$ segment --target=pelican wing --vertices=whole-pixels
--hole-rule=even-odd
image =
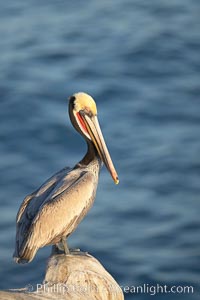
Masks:
[[[69,185],[66,182],[67,177],[64,177],[59,185],[58,189],[55,190],[41,208],[35,217],[29,229],[28,235],[24,241],[19,254],[25,259],[30,260],[30,257],[35,255],[37,249],[49,244],[54,244],[60,241],[61,238],[68,235],[76,228],[91,206],[96,192],[96,181],[95,177],[91,172],[78,170],[70,172],[70,176],[72,175],[73,180],[68,180],[67,182],[71,181]]]
[[[29,195],[26,196],[21,205],[18,212],[16,219],[16,243],[14,256],[18,258],[18,253],[21,246],[24,241],[24,239],[27,235],[30,226],[34,218],[38,212],[41,206],[56,187],[59,183],[62,178],[67,175],[70,169],[70,168],[66,167],[65,168],[61,170],[55,174],[50,178],[38,189],[34,192]]]
[[[31,200],[38,198],[41,200],[39,201],[33,201],[31,207],[32,213],[34,216],[34,212],[38,210],[37,204],[39,204],[38,206],[40,206],[46,198],[52,191],[57,184],[63,176],[65,176],[71,169],[67,167],[64,168],[55,174],[46,181],[35,191],[29,195],[26,196],[21,205],[17,214],[16,221],[18,223],[21,221],[24,216],[24,212],[27,213],[26,209]]]

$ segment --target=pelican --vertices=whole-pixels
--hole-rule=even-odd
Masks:
[[[119,180],[103,137],[97,117],[97,110],[95,101],[91,96],[82,92],[72,95],[69,99],[69,115],[71,122],[76,130],[83,136],[87,144],[87,152],[81,161],[76,164],[72,169],[65,167],[50,178],[34,192],[25,197],[19,209],[16,219],[16,238],[15,251],[13,256],[16,263],[27,263],[32,261],[38,249],[48,245],[55,245],[64,250],[65,254],[69,254],[69,249],[66,240],[75,229],[90,209],[94,201],[99,178],[99,174],[102,164],[104,163],[115,183],[118,184]]]

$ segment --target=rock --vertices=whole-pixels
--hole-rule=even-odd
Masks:
[[[105,269],[98,260],[87,253],[84,253],[80,251],[71,251],[69,255],[61,254],[53,254],[48,261],[44,282],[33,287],[33,291],[29,292],[22,289],[18,290],[0,291],[0,299],[7,300],[15,300],[13,299],[21,300],[44,299],[92,300],[123,300],[124,298],[122,290],[113,278]]]

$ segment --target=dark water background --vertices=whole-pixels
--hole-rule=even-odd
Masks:
[[[0,210],[0,288],[4,289],[24,286],[30,283],[38,283],[43,279],[46,260],[50,251],[49,247],[39,251],[34,261],[26,266],[16,265],[12,260],[15,231],[15,217],[19,206],[24,196],[35,189],[52,174],[66,165],[73,166],[83,155],[86,149],[83,140],[75,132],[68,120],[67,97],[77,91],[89,92],[96,99],[101,126],[121,180],[119,185],[115,186],[106,170],[102,170],[96,201],[92,210],[69,240],[71,247],[79,247],[97,257],[121,285],[127,286],[148,284],[175,285],[193,285],[195,294],[158,294],[155,299],[199,299],[200,289],[200,98],[200,2],[196,0],[179,0],[147,1],[142,0],[90,1],[52,1],[24,0],[14,1],[8,0],[0,3]],[[128,293],[125,299],[153,299],[149,294],[135,294]]]

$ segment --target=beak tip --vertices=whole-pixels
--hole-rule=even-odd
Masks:
[[[114,181],[117,186],[119,184],[119,180],[117,176]]]

